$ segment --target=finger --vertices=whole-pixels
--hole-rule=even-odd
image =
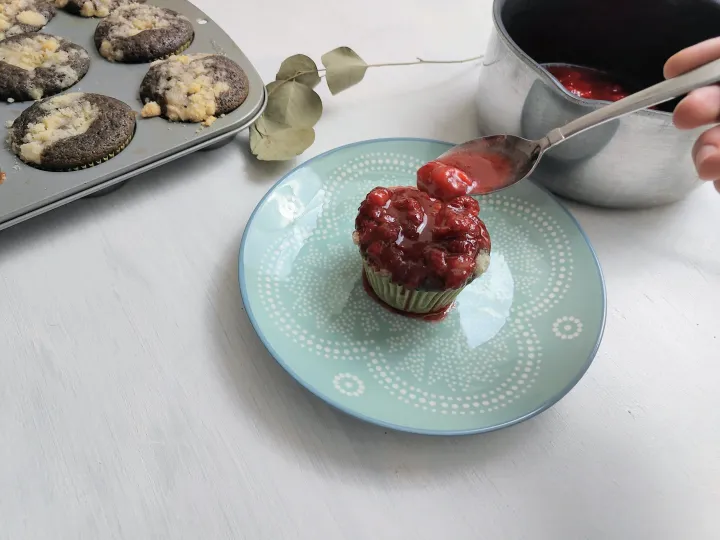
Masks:
[[[715,189],[720,193],[720,179],[719,181],[715,181],[714,184]]]
[[[686,96],[675,108],[673,119],[675,126],[681,129],[693,129],[703,125],[715,123],[720,120],[720,86],[713,85],[695,90]]]
[[[693,157],[699,177],[704,180],[716,180],[720,179],[720,126],[716,126],[706,131],[699,137],[694,146],[693,151]]]
[[[668,59],[664,67],[664,74],[666,78],[672,78],[705,64],[713,60],[720,58],[720,37],[710,39],[687,48],[677,53]]]

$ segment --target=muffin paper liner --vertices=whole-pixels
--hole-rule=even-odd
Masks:
[[[86,169],[103,163],[114,157],[126,148],[132,140],[134,136],[134,131],[132,136],[120,147],[115,151],[99,160],[84,165],[66,169],[57,169],[44,167],[40,164],[24,160],[16,153],[23,163],[40,170],[44,170],[50,172],[72,172]]]
[[[395,309],[411,313],[427,314],[441,311],[451,305],[464,288],[435,291],[412,290],[391,281],[391,276],[374,270],[367,262],[363,261],[364,271],[369,284],[379,299]]]

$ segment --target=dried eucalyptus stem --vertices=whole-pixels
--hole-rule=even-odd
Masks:
[[[418,57],[415,61],[368,64],[349,47],[339,47],[323,55],[321,59],[324,68],[319,68],[310,57],[300,54],[294,55],[283,61],[274,81],[267,85],[268,103],[265,111],[250,129],[250,150],[259,160],[288,160],[302,153],[314,142],[315,136],[313,127],[322,115],[322,101],[314,89],[324,77],[330,91],[334,95],[360,82],[369,68],[406,66],[426,64],[460,64],[480,60],[482,56],[458,60],[426,60]]]

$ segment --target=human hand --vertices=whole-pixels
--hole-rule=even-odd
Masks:
[[[675,108],[673,119],[675,126],[681,129],[691,129],[720,122],[720,86],[714,85],[693,90]],[[693,147],[692,153],[696,168],[701,179],[714,181],[715,188],[720,192],[720,125],[709,129],[700,136]],[[714,60],[720,58],[720,38],[713,38],[682,50],[671,57],[664,66],[664,74],[666,78],[672,78]]]

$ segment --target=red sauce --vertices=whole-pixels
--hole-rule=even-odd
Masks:
[[[590,100],[617,101],[626,97],[631,93],[609,75],[601,71],[579,66],[557,66],[551,65],[545,67],[568,91],[582,98]]]
[[[512,172],[512,164],[508,158],[498,153],[479,149],[467,149],[448,153],[420,168],[417,174],[417,182],[420,189],[439,199],[447,201],[462,195],[480,195],[494,191],[507,185],[508,178]]]
[[[448,202],[443,202],[415,188],[409,187],[383,188],[379,187],[372,190],[360,206],[355,225],[357,239],[361,252],[373,267],[391,273],[393,282],[403,285],[409,289],[443,290],[460,288],[474,277],[477,264],[476,259],[481,250],[490,251],[490,239],[484,223],[478,218],[479,208],[478,202],[468,196],[457,197]]]
[[[423,320],[429,322],[438,322],[444,320],[453,308],[455,304],[452,304],[438,311],[425,314],[411,313],[397,309],[382,301],[373,290],[368,281],[365,271],[363,269],[362,276],[363,288],[370,297],[383,307],[393,313],[405,316],[409,318]]]

